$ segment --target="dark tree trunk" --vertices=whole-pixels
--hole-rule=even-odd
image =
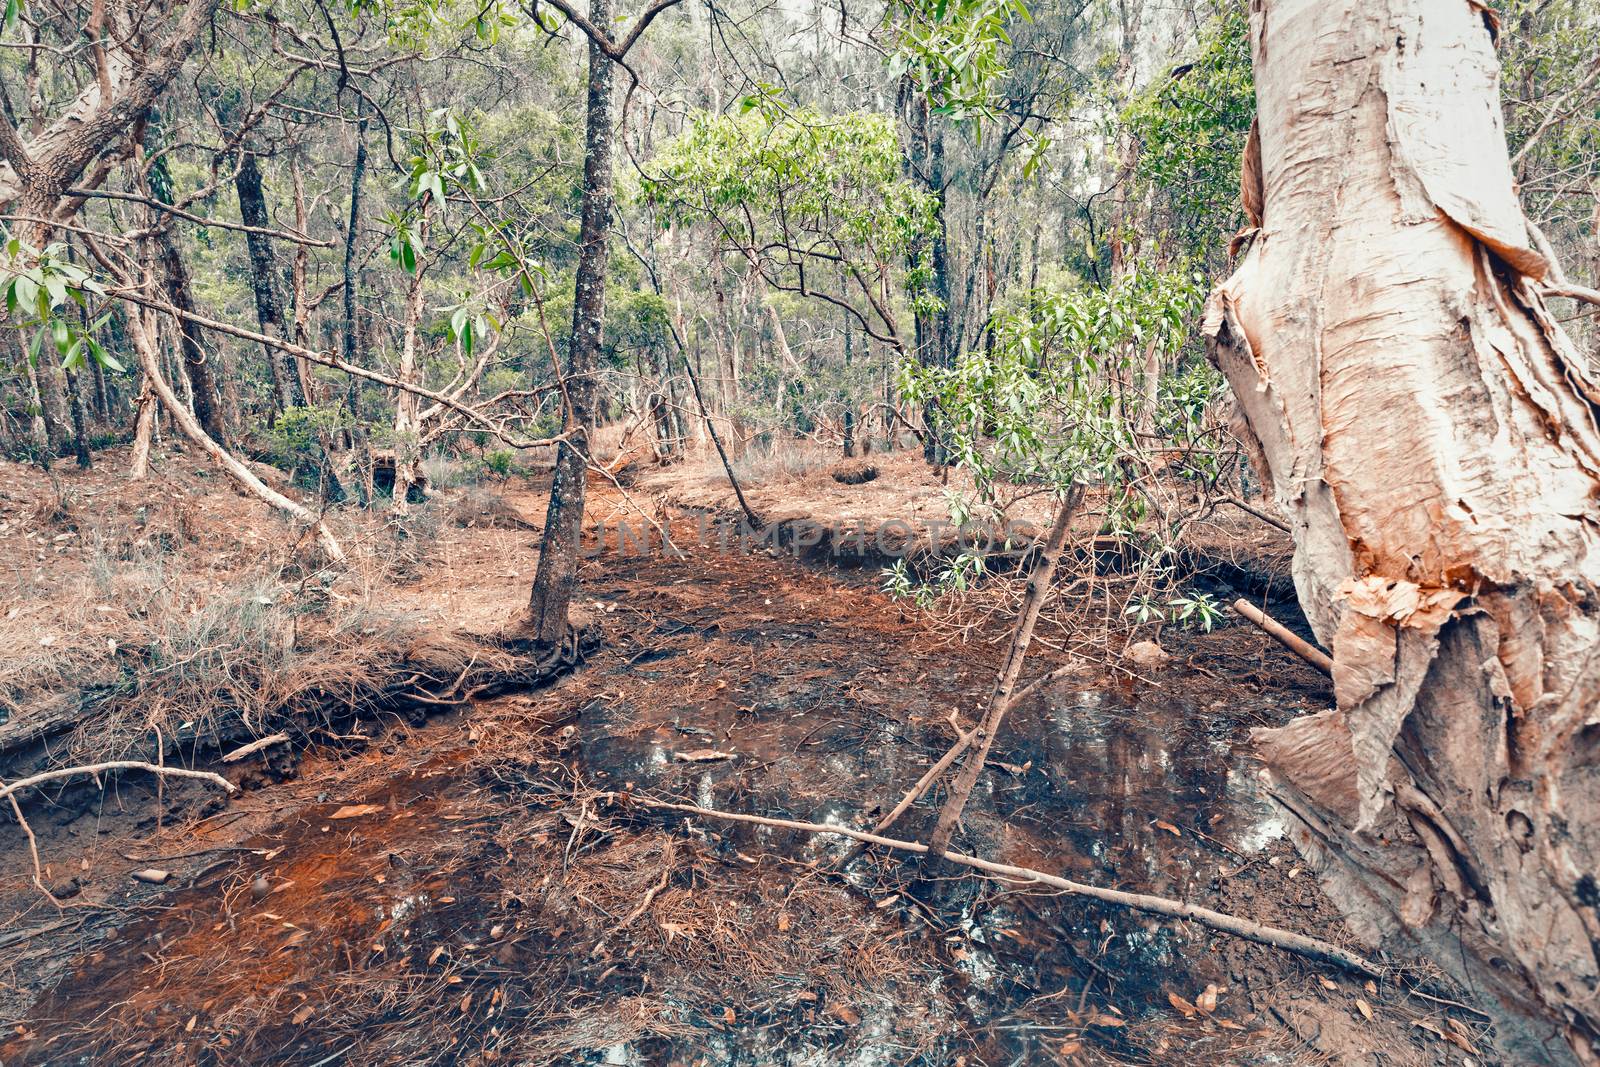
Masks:
[[[942,134],[935,129],[935,118],[925,95],[915,91],[908,80],[903,83],[902,92],[908,128],[907,165],[912,181],[935,199],[935,231],[925,245],[913,251],[913,270],[921,267],[921,258],[926,254],[928,275],[925,285],[926,293],[939,304],[938,311],[918,311],[914,319],[917,360],[924,367],[947,367],[951,365],[951,320],[947,225],[945,214],[945,154]],[[924,454],[928,462],[941,465],[948,461],[948,455],[938,428],[939,414],[936,405],[929,403],[923,413],[925,429]]]
[[[846,458],[853,458],[855,454],[855,430],[856,416],[853,399],[847,387],[842,396],[844,407],[842,421],[843,453]],[[852,364],[852,333],[850,318],[846,315],[843,322],[844,337],[843,358],[847,383],[849,376],[848,371]]]
[[[65,375],[70,411],[74,434],[74,446],[77,462],[80,469],[90,469],[92,465],[91,451],[89,446],[87,422],[77,374],[68,370]]]
[[[567,428],[573,435],[559,446],[537,569],[530,596],[529,614],[530,636],[539,643],[554,645],[564,639],[568,629],[568,610],[576,586],[588,456],[587,433],[594,420],[602,332],[612,191],[612,62],[599,45],[590,41],[585,160],[579,255],[576,277],[573,319],[566,372]],[[612,17],[610,0],[591,0],[590,19],[595,26],[608,27]]]
[[[275,259],[270,239],[263,234],[253,232],[245,234],[251,267],[251,281],[261,333],[282,340],[288,340],[282,302],[278,291]],[[268,228],[270,224],[259,167],[254,153],[244,152],[234,181],[242,220],[248,226]],[[305,398],[293,359],[277,347],[263,346],[280,409],[305,406]]]
[[[202,427],[214,442],[227,449],[229,437],[223,416],[216,362],[207,351],[201,326],[185,317],[180,323],[180,341],[184,371],[190,386],[193,410]],[[155,239],[156,259],[172,304],[181,311],[193,314],[197,311],[193,297],[190,278],[177,243],[169,229],[162,229]]]
[[[363,182],[367,159],[365,139],[368,124],[364,99],[360,104],[356,138],[356,151],[352,168],[349,209],[343,260],[343,358],[349,364],[359,366],[363,364],[360,341],[359,298],[359,272],[356,261]],[[360,392],[357,380],[352,375],[348,382],[347,399],[351,420],[351,446],[356,468],[352,479],[356,496],[361,506],[372,507],[374,493],[370,453],[365,430],[360,418],[359,401]]]

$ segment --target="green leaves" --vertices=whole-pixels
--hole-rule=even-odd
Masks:
[[[746,98],[739,118],[698,113],[684,132],[661,148],[641,189],[644,201],[658,209],[666,223],[716,222],[747,247],[776,243],[798,256],[824,255],[832,265],[841,256],[869,270],[902,258],[918,237],[932,232],[936,202],[904,179],[896,132],[889,116],[862,113],[828,116],[810,109],[785,107],[776,88],[763,86]]]
[[[1187,324],[1200,307],[1202,288],[1197,274],[1183,269],[1161,272],[1132,270],[1107,289],[1085,287],[1036,289],[997,313],[989,325],[994,337],[993,349],[966,352],[949,368],[902,365],[899,385],[906,400],[917,405],[936,403],[942,415],[941,431],[960,463],[972,471],[980,491],[999,481],[1034,482],[1063,488],[1077,481],[1117,485],[1128,477],[1124,462],[1141,449],[1134,428],[1144,421],[1176,431],[1197,431],[1200,410],[1210,399],[1206,380],[1196,377],[1179,390],[1157,391],[1157,411],[1145,412],[1145,352],[1177,353],[1187,335]],[[1130,498],[1118,522],[1136,523],[1138,503]],[[1176,417],[1164,414],[1167,405],[1183,407]]]
[[[109,311],[88,324],[82,326],[92,299],[106,297],[105,288],[83,268],[63,258],[64,246],[56,242],[39,251],[12,237],[6,241],[0,264],[0,287],[7,313],[17,327],[36,329],[28,347],[31,358],[37,362],[48,339],[65,369],[83,369],[90,357],[111,371],[123,371],[123,365],[111,356],[94,337],[110,319]]]
[[[1013,20],[1033,21],[1023,0],[899,0],[889,6],[884,17],[896,34],[896,48],[889,58],[890,73],[895,79],[907,74],[935,112],[959,119],[988,117],[994,113],[994,89],[1009,71],[1004,58],[1012,42],[1007,28]]]
[[[1242,3],[1231,3],[1205,27],[1196,59],[1158,82],[1126,108],[1120,117],[1140,144],[1136,180],[1168,207],[1169,223],[1182,242],[1203,255],[1215,255],[1225,246],[1232,228],[1226,221],[1240,216],[1238,184],[1241,160],[1255,108],[1247,14]]]

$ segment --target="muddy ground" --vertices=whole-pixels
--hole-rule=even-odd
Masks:
[[[955,739],[952,712],[968,723],[987,698],[1007,627],[999,616],[963,635],[878,591],[874,567],[763,548],[748,554],[701,544],[706,500],[679,501],[659,482],[631,493],[664,519],[685,556],[600,545],[583,569],[584,608],[604,638],[583,664],[521,692],[380,721],[301,749],[221,767],[244,791],[225,805],[202,785],[121,781],[113,791],[32,796],[25,802],[60,910],[33,888],[25,839],[8,823],[0,890],[3,1063],[590,1064],[1487,1064],[1500,1062],[1468,995],[1424,996],[1401,973],[1378,984],[1211,932],[872,849],[852,861],[846,841],[649,810],[626,799],[643,795],[725,810],[852,826],[871,824]],[[1038,692],[1009,719],[955,842],[964,851],[1105,886],[1161,894],[1346,943],[1336,910],[1301,866],[1258,787],[1246,733],[1328,702],[1325,679],[1232,618],[1214,634],[1166,630],[1167,665],[1133,672],[1060,639],[1041,646],[1026,675],[1077,662],[1077,670]],[[450,527],[413,578],[385,591],[390,609],[485,633],[514,615],[527,591],[543,502],[535,484],[510,484],[503,499],[525,522]],[[935,488],[906,476],[848,498],[877,514]],[[763,490],[829,520],[827,496],[802,482]],[[926,835],[943,792],[936,790],[895,828],[905,838]],[[600,489],[599,517],[626,515],[624,501]],[[162,886],[132,880],[131,871],[154,867],[171,873]]]

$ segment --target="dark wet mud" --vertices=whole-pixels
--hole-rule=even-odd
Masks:
[[[379,747],[312,754],[295,780],[255,787],[252,818],[190,831],[170,851],[231,848],[180,861],[171,887],[138,887],[57,942],[64,965],[18,1019],[0,1055],[6,1064],[457,1063],[733,1064],[1318,1063],[1323,1031],[1388,1063],[1460,1063],[1455,1045],[1416,1039],[1416,1018],[1442,1020],[1445,1011],[1266,948],[1062,895],[1025,890],[905,856],[869,851],[847,866],[848,841],[652,812],[625,801],[633,793],[726,810],[853,826],[873,823],[953,740],[952,710],[969,721],[986,699],[999,653],[992,643],[950,645],[859,579],[841,580],[787,558],[702,555],[595,559],[585,591],[608,639],[585,668],[545,692],[500,698]],[[956,839],[961,850],[1106,886],[1172,896],[1337,940],[1336,912],[1301,868],[1258,788],[1246,732],[1325,701],[1322,681],[1246,629],[1169,638],[1174,665],[1142,681],[1089,665],[1036,694],[1010,718]],[[942,793],[935,789],[894,831],[915,839],[929,831]]]

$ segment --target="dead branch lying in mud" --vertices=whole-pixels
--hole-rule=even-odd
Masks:
[[[1237,613],[1256,625],[1302,659],[1325,674],[1332,676],[1333,660],[1325,652],[1301,638],[1246,600],[1237,598],[1232,606]]]
[[[957,852],[944,851],[942,859],[999,878],[1037,884],[1138,911],[1195,922],[1231,936],[1278,948],[1372,978],[1385,977],[1386,967],[1329,942],[1169,898],[1092,886],[1029,868],[995,862]],[[928,855],[930,846],[919,842],[890,838],[845,827],[714,810],[692,805],[656,800],[632,794],[608,793],[610,800],[653,809],[675,811],[702,817],[812,833],[841,836],[900,851]]]
[[[60,903],[43,881],[43,868],[35,834],[24,816],[16,797],[18,791],[64,778],[100,774],[118,770],[143,770],[164,777],[168,776],[200,779],[220,786],[229,794],[238,793],[238,787],[221,776],[212,772],[153,764],[145,761],[121,760],[61,768],[35,774],[6,785],[0,785],[0,798],[8,801],[15,819],[28,840],[33,869],[33,883],[50,901],[59,907]]]
[[[220,786],[230,794],[238,791],[238,787],[220,775],[210,772],[153,764],[145,761],[120,760],[62,768],[39,773],[16,781],[0,788],[0,800],[24,789],[58,779],[105,773],[120,770],[142,770],[162,776],[187,777],[207,781]]]

